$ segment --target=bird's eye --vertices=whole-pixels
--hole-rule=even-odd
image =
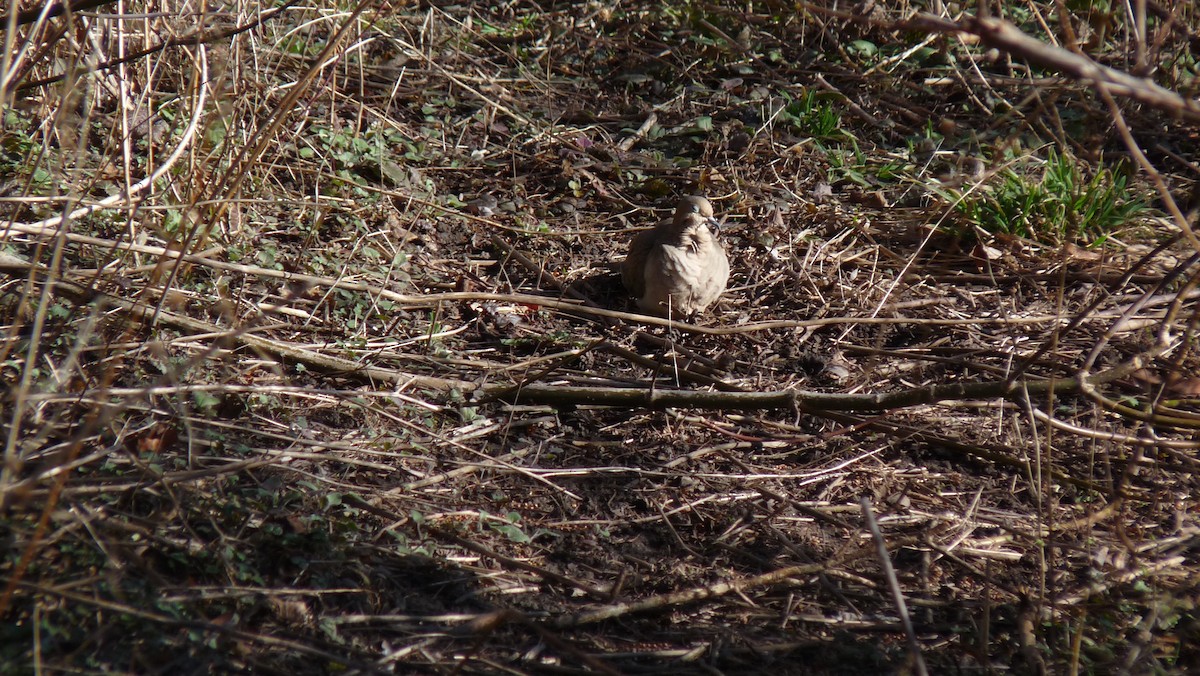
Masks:
[[[691,207],[691,211],[694,213],[699,213],[700,209],[698,205],[693,204]]]

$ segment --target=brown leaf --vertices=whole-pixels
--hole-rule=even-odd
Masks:
[[[1003,253],[1001,250],[987,245],[981,242],[977,242],[970,253],[971,258],[978,261],[995,261],[1002,257]]]
[[[1102,259],[1102,255],[1098,252],[1081,247],[1071,243],[1066,243],[1063,249],[1064,253],[1068,259],[1072,260],[1094,262]]]
[[[132,438],[126,439],[126,447],[136,451],[139,455],[146,454],[161,454],[175,445],[178,440],[178,431],[173,425],[166,423],[160,423],[150,428],[142,431]]]
[[[1200,396],[1200,378],[1194,377],[1189,378],[1184,378],[1170,383],[1167,389],[1172,395],[1191,397]]]

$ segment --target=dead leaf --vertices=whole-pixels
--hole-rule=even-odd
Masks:
[[[971,258],[978,261],[994,261],[1000,259],[1004,253],[1001,250],[987,245],[981,242],[977,242],[970,253]]]
[[[1169,393],[1173,395],[1189,397],[1200,396],[1200,378],[1194,377],[1180,379],[1173,382],[1167,388]]]
[[[1102,255],[1098,252],[1087,249],[1068,242],[1063,246],[1063,251],[1067,258],[1072,260],[1094,262],[1102,259]]]
[[[178,440],[178,432],[174,425],[162,422],[143,430],[125,439],[126,448],[140,455],[150,454],[159,455],[175,446]]]

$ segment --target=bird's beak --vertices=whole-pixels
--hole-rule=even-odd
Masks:
[[[723,223],[714,217],[711,216],[706,219],[706,222],[714,234],[718,234],[722,231],[723,227]]]

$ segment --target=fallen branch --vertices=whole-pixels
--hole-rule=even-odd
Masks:
[[[1076,393],[1126,376],[1143,367],[1164,350],[1165,346],[1151,349],[1118,366],[1085,378],[1058,378],[1024,381],[988,381],[944,384],[881,393],[849,394],[793,390],[746,392],[724,392],[665,389],[609,387],[589,387],[537,384],[502,394],[500,398],[514,403],[560,405],[593,405],[651,409],[690,408],[733,410],[797,409],[803,411],[882,411],[956,400],[982,400],[999,398],[1021,401],[1028,395]]]
[[[1169,347],[1163,342],[1106,371],[1084,377],[1031,380],[1002,380],[943,384],[881,393],[849,394],[794,390],[748,392],[728,391],[698,391],[641,387],[603,387],[532,384],[515,388],[511,383],[482,385],[464,380],[432,377],[365,365],[354,360],[337,357],[257,336],[244,329],[228,329],[175,313],[159,312],[156,322],[200,334],[213,334],[280,358],[375,385],[410,386],[441,392],[471,393],[478,400],[498,399],[514,403],[564,406],[591,405],[652,409],[689,408],[739,411],[773,409],[817,411],[881,411],[955,400],[981,400],[1001,398],[1022,401],[1024,397],[1055,393],[1094,392],[1096,386],[1127,376],[1142,368]],[[154,307],[90,289],[74,282],[52,280],[56,291],[78,303],[98,302],[107,307],[119,307],[134,321],[150,323],[155,319]],[[0,270],[44,272],[43,268],[9,257],[0,257]],[[445,294],[449,296],[468,296],[477,294]]]

